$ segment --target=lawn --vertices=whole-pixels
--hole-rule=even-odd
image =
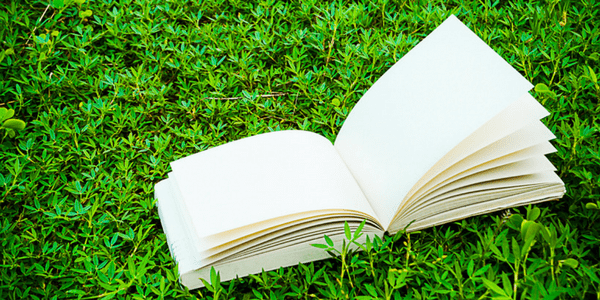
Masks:
[[[352,298],[419,299],[572,299],[600,299],[600,82],[600,4],[597,0],[571,1],[410,1],[298,2],[266,1],[112,0],[5,0],[0,9],[0,115],[14,114],[0,131],[0,299],[145,299],[166,298],[273,299]],[[368,244],[366,251],[221,283],[214,277],[209,287],[189,292],[179,284],[155,205],[152,188],[171,171],[168,162],[231,141],[269,131],[301,129],[319,133],[333,141],[346,117],[363,93],[390,67],[452,13],[456,15],[535,86],[532,93],[552,114],[543,121],[557,136],[553,143],[559,151],[548,156],[566,185],[567,193],[562,200],[468,219],[409,234],[401,234]]]

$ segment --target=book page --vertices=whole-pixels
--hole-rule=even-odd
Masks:
[[[455,17],[451,16],[383,75],[365,94],[353,109],[344,124],[335,142],[335,147],[354,176],[385,227],[389,225],[402,200],[419,179],[439,160],[465,138],[532,88],[531,84]]]
[[[450,191],[459,191],[463,189],[467,190],[475,184],[483,188],[488,183],[497,183],[507,178],[518,177],[522,179],[531,174],[549,171],[551,173],[556,170],[554,166],[545,156],[535,156],[518,161],[488,169],[463,177],[444,185],[424,197],[416,206],[409,210],[403,211],[399,216],[400,219],[410,219],[409,215],[416,210],[429,210],[433,211],[436,209],[431,199],[443,194],[447,196]],[[524,185],[524,183],[512,182],[516,185]]]
[[[504,193],[502,191],[518,190],[525,187],[530,187],[540,198],[538,199],[556,199],[561,197],[564,192],[564,187],[560,178],[551,170],[547,170],[540,173],[535,173],[522,176],[510,177],[482,182],[478,180],[472,182],[472,184],[451,192],[438,196],[434,205],[423,207],[414,215],[401,218],[392,223],[388,231],[394,233],[403,229],[412,222],[411,226],[407,230],[412,231],[441,224],[445,222],[438,221],[429,224],[421,218],[424,216],[432,216],[425,219],[435,218],[437,214],[442,216],[444,211],[462,211],[466,213],[465,217],[482,214],[486,212],[493,211],[507,207],[505,203],[501,203],[505,197],[498,198]],[[529,199],[525,198],[520,198],[521,204],[533,203],[540,202],[534,198]],[[473,195],[473,193],[480,193],[485,194],[489,191],[497,190],[488,197],[478,197]],[[465,193],[466,197],[455,196]],[[447,222],[458,219],[457,217],[446,221]],[[518,206],[516,205],[510,205],[509,207]],[[485,209],[481,210],[482,205]],[[520,193],[515,193],[520,195],[524,195]],[[448,198],[444,197],[448,194]]]
[[[354,213],[349,211],[342,212],[313,214],[309,213],[303,214],[295,214],[280,218],[275,218],[265,222],[272,226],[263,226],[264,222],[255,223],[250,226],[243,227],[240,229],[221,233],[200,239],[196,242],[201,246],[196,249],[199,257],[207,257],[216,255],[220,253],[243,245],[244,247],[253,243],[267,236],[273,236],[291,229],[295,232],[299,228],[308,224],[313,224],[319,221],[323,221],[323,224],[336,222],[336,220],[343,219],[349,223],[356,222],[361,223],[365,218],[365,214]],[[370,227],[378,228],[381,230],[379,225],[370,220],[365,224],[365,228]],[[325,225],[318,225],[322,227]]]
[[[435,213],[427,218],[422,218],[411,224],[409,231],[414,231],[466,218],[472,216],[484,214],[509,208],[519,206],[538,203],[555,199],[562,197],[565,191],[562,181],[552,171],[546,175],[554,175],[556,179],[555,185],[548,185],[543,188],[537,188],[528,192],[501,198],[497,198],[487,201],[473,201],[473,199],[466,201],[465,206],[447,205],[448,210],[442,213]],[[393,226],[402,226],[402,224],[395,225]]]
[[[271,251],[277,248],[286,247],[305,242],[308,239],[323,239],[323,235],[344,234],[344,222],[348,222],[349,228],[353,231],[357,228],[364,219],[362,218],[332,217],[334,218],[323,218],[319,220],[311,221],[295,226],[271,232],[244,243],[238,244],[212,255],[208,255],[202,254],[198,256],[201,266],[218,264],[224,260],[229,260],[255,254],[262,251]],[[366,234],[373,233],[383,234],[382,230],[366,225],[361,232]]]
[[[358,211],[371,216],[375,215],[368,202],[354,179],[332,145],[326,138],[314,133],[303,131],[279,131],[255,136],[228,143],[181,159],[171,163],[173,171],[169,176],[175,181],[179,189],[181,200],[184,204],[192,222],[199,240],[220,233],[252,225],[267,220],[314,211]]]
[[[169,179],[156,183],[155,190],[155,197],[157,200],[156,204],[158,209],[161,225],[167,240],[167,244],[171,254],[179,266],[179,270],[182,274],[194,270],[203,266],[195,257],[195,252],[192,243],[192,237],[186,234],[187,225],[178,206],[177,200],[174,196]]]
[[[421,198],[433,188],[448,184],[448,179],[452,178],[454,180],[471,174],[482,168],[489,168],[495,165],[506,163],[507,159],[516,158],[525,149],[533,150],[526,153],[527,157],[543,157],[544,155],[555,151],[553,146],[547,141],[555,138],[554,134],[542,123],[537,120],[520,129],[488,145],[481,143],[481,139],[472,140],[468,143],[463,148],[470,146],[474,150],[478,150],[471,153],[466,149],[458,154],[453,155],[453,158],[458,159],[462,158],[462,153],[468,153],[470,155],[459,161],[455,161],[451,166],[445,168],[434,177],[429,179],[409,200],[404,202],[397,214],[402,214],[406,210],[419,204]],[[480,149],[481,145],[486,145]],[[531,147],[537,145],[540,147]],[[456,148],[461,148],[460,145]],[[486,136],[484,132],[483,137]]]
[[[421,189],[442,172],[448,172],[454,165],[467,158],[475,159],[473,155],[494,144],[503,148],[504,153],[517,151],[520,147],[516,144],[530,143],[532,139],[542,142],[556,138],[539,120],[549,114],[544,107],[528,93],[524,93],[518,100],[513,102],[501,112],[485,123],[446,154],[430,169],[422,176],[405,197],[399,211],[415,199]],[[492,151],[484,155],[477,155],[480,163],[500,157]]]
[[[331,257],[327,252],[310,245],[316,243],[325,243],[321,234],[318,238],[314,238],[305,242],[254,255],[231,261],[224,261],[223,263],[214,265],[215,270],[220,273],[220,278],[222,282],[235,278],[236,276],[241,277],[251,274],[256,274],[263,271],[275,270],[280,268],[314,261]],[[181,280],[184,285],[190,289],[198,288],[204,286],[202,281],[199,278],[210,280],[211,265],[196,270],[185,273],[181,272]],[[329,236],[335,244],[336,248],[341,248],[342,242],[345,238],[343,233]],[[365,234],[357,240],[357,243],[364,243],[368,235],[373,240],[374,234]],[[349,247],[353,249],[359,248],[355,245],[350,243]],[[382,233],[376,235],[382,236]]]
[[[446,186],[457,180],[492,168],[509,164],[525,159],[536,157],[543,157],[544,154],[555,152],[556,150],[549,142],[545,142],[524,149],[478,165],[470,165],[468,169],[463,169],[459,171],[455,171],[455,166],[460,167],[460,164],[455,164],[450,170],[454,172],[448,173],[446,177],[436,177],[435,180],[428,183],[428,189],[418,196],[418,198],[412,200],[409,206],[405,206],[398,214],[401,215],[421,205],[423,198],[430,198],[430,194],[438,189]],[[461,163],[465,161],[464,159]]]

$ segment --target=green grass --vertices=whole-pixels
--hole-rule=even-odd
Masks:
[[[268,0],[249,5],[246,1],[128,0],[6,0],[0,10],[0,108],[14,109],[15,117],[28,124],[13,137],[0,128],[0,299],[201,298],[281,299],[310,298],[472,299],[485,298],[542,299],[600,298],[600,157],[599,140],[600,90],[598,81],[600,50],[600,1],[479,1],[418,3],[410,1],[346,2],[323,3],[310,0],[291,4]],[[552,114],[543,121],[555,133],[558,152],[549,156],[568,191],[563,200],[511,211],[514,215],[491,214],[375,242],[360,253],[248,277],[194,291],[180,288],[153,200],[153,185],[167,176],[170,161],[240,138],[276,130],[301,129],[317,132],[333,140],[349,112],[363,94],[387,69],[452,13],[456,15],[536,86],[533,94]]]

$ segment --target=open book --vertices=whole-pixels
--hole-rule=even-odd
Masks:
[[[528,92],[533,86],[455,17],[451,16],[385,73],[362,97],[346,120],[334,143],[315,133],[295,130],[266,133],[225,144],[172,162],[169,178],[158,183],[155,188],[158,210],[171,253],[178,264],[182,283],[189,288],[202,287],[201,277],[208,280],[211,266],[220,272],[223,280],[325,258],[328,253],[309,245],[322,242],[324,234],[339,242],[344,238],[344,221],[353,229],[366,219],[363,233],[380,235],[387,231],[393,234],[409,225],[408,231],[416,230],[506,208],[560,198],[565,192],[564,185],[544,155],[556,151],[548,141],[555,137],[539,120],[549,114]]]

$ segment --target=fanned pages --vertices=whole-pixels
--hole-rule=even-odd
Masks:
[[[344,238],[344,222],[355,230],[364,220],[363,237],[393,233],[403,229],[416,230],[506,208],[560,198],[564,193],[564,185],[544,155],[556,151],[548,141],[555,137],[539,120],[549,114],[528,92],[532,85],[456,18],[451,16],[385,73],[365,94],[350,113],[334,144],[322,136],[304,131],[281,131],[245,138],[174,161],[169,177],[156,185],[155,192],[159,214],[171,253],[178,264],[181,282],[190,289],[204,286],[200,278],[208,279],[212,267],[219,271],[223,280],[325,258],[328,253],[309,245],[321,242],[325,234],[339,246]]]

